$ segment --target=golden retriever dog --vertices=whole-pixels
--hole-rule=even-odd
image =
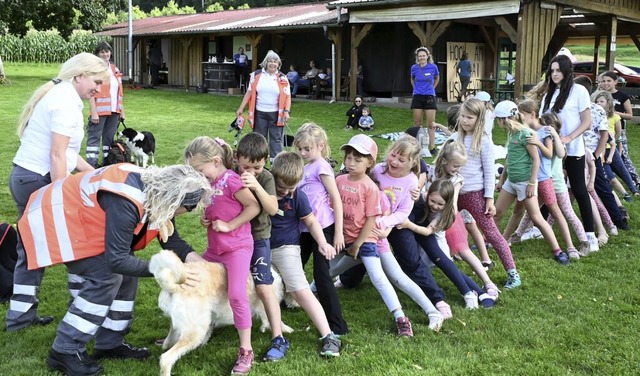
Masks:
[[[170,376],[173,364],[183,355],[208,341],[213,328],[229,325],[233,325],[233,315],[228,299],[226,269],[221,263],[201,262],[183,263],[173,251],[162,250],[151,258],[150,269],[162,290],[159,295],[158,306],[171,320],[170,331],[163,344],[163,350],[167,350],[160,358],[161,376]],[[271,327],[270,326],[264,307],[256,292],[251,274],[247,282],[247,291],[253,317],[260,317],[262,333]],[[280,302],[284,297],[284,286],[278,273],[273,271],[274,280],[273,287],[276,298]],[[187,280],[187,272],[196,272],[200,279],[197,287],[181,286]],[[282,332],[289,333],[294,330],[282,322]]]

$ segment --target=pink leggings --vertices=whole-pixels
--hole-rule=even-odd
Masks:
[[[555,193],[557,203],[568,224],[572,227],[576,235],[580,242],[588,241],[584,228],[580,220],[577,216],[572,206],[570,197],[568,192],[559,193]],[[527,231],[533,227],[533,223],[526,212],[515,233],[516,235],[520,236],[524,235]],[[548,216],[547,221],[551,226],[554,222],[553,216]]]
[[[460,194],[458,200],[458,210],[466,209],[472,215],[480,229],[484,233],[486,240],[492,244],[505,269],[507,270],[516,269],[516,267],[509,245],[500,232],[492,217],[484,214],[485,208],[484,190],[471,192]]]
[[[591,191],[593,192],[589,192],[594,201],[595,202],[602,221],[608,229],[615,227],[615,225],[612,220],[602,201],[595,191]]]

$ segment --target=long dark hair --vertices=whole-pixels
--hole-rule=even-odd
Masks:
[[[545,112],[549,109],[552,96],[556,88],[556,84],[551,79],[551,67],[554,62],[558,63],[560,71],[564,76],[559,88],[560,89],[559,94],[551,110],[556,113],[560,113],[564,107],[568,98],[571,89],[573,85],[573,69],[571,59],[564,55],[558,55],[552,59],[546,72],[546,76],[545,80],[547,85],[547,91],[545,101],[544,100],[543,112]]]

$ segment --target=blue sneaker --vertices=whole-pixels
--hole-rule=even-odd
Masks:
[[[554,256],[555,260],[562,265],[564,265],[565,266],[570,264],[569,256],[564,252],[561,251],[561,252]]]
[[[273,339],[271,345],[263,357],[263,361],[276,361],[280,360],[284,358],[290,346],[290,342],[282,336],[278,336]]]
[[[509,290],[519,287],[521,284],[521,280],[519,274],[515,271],[511,271],[513,272],[508,272],[508,277],[507,282],[504,287]]]

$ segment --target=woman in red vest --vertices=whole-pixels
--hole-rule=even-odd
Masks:
[[[152,240],[158,238],[163,249],[171,249],[184,261],[202,261],[201,257],[174,230],[174,217],[193,210],[209,201],[212,193],[210,184],[204,176],[191,167],[182,165],[144,169],[128,163],[122,163],[70,176],[40,189],[32,195],[18,226],[22,241],[18,248],[26,253],[29,270],[42,270],[47,266],[64,263],[69,273],[82,282],[57,329],[56,336],[46,362],[48,368],[70,375],[100,375],[103,369],[97,360],[113,358],[128,359],[144,359],[150,356],[149,349],[132,346],[123,339],[133,324],[133,312],[139,277],[151,277],[149,262],[136,257],[133,251],[144,249]],[[88,356],[86,344],[95,339],[93,357]],[[196,277],[186,283],[193,287],[198,282]]]
[[[102,151],[103,161],[107,157],[110,146],[115,136],[120,119],[125,120],[125,115],[123,104],[123,95],[122,74],[118,68],[112,63],[112,48],[107,42],[103,41],[98,43],[94,53],[108,63],[110,68],[108,71],[110,77],[103,83],[99,93],[89,100],[90,106],[90,120],[87,129],[86,161],[94,167],[97,167],[100,153],[100,145],[102,140]]]
[[[236,116],[241,116],[247,104],[249,104],[248,121],[252,128],[269,140],[271,161],[283,148],[283,133],[284,127],[290,116],[291,98],[289,82],[286,74],[279,71],[282,64],[280,57],[273,51],[269,49],[261,65],[261,69],[257,70],[250,75],[250,82],[241,104],[236,112]]]

